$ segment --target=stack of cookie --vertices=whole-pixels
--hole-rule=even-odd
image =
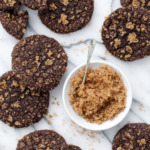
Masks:
[[[40,131],[36,131],[29,134],[25,136],[20,140],[19,140],[16,150],[81,150],[78,146],[72,145],[68,145],[63,137],[57,133],[51,130],[38,130]]]
[[[145,1],[137,0],[121,0],[121,4],[126,7],[120,8],[115,11],[108,17],[104,23],[102,30],[102,38],[106,47],[111,54],[122,60],[128,61],[132,61],[143,58],[150,55],[150,10],[150,4],[149,0],[143,0]]]
[[[67,63],[68,59],[67,55],[61,45],[55,40],[51,38],[47,37],[43,35],[35,35],[30,37],[22,39],[16,45],[13,50],[12,55],[12,71],[6,73],[0,77],[0,120],[9,125],[10,126],[20,128],[29,126],[39,121],[43,116],[47,114],[48,110],[49,102],[49,93],[48,91],[53,89],[59,84],[62,77],[66,70]]]
[[[94,7],[94,0],[81,0],[83,1],[77,0],[58,0],[60,1],[52,0],[4,0],[0,0],[0,20],[2,24],[6,31],[17,39],[21,39],[23,36],[25,34],[28,22],[28,13],[27,11],[23,11],[19,12],[20,5],[22,4],[33,10],[38,10],[39,17],[44,25],[45,25],[54,32],[63,34],[66,33],[74,32],[86,26],[91,19],[93,13]]]

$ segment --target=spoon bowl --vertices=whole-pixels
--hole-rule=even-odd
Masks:
[[[99,124],[87,122],[82,116],[78,115],[77,111],[76,113],[75,111],[70,103],[70,96],[68,95],[68,91],[69,93],[71,87],[70,82],[71,78],[72,78],[78,73],[81,68],[85,68],[86,64],[83,64],[77,67],[70,73],[65,82],[63,89],[62,98],[63,96],[63,101],[65,109],[70,117],[75,123],[84,128],[90,130],[99,131],[108,129],[113,127],[120,123],[126,116],[128,113],[130,109],[132,102],[132,93],[130,84],[126,76],[119,68],[112,64],[107,62],[101,61],[90,62],[90,67],[93,69],[99,69],[99,67],[103,65],[107,65],[111,67],[113,69],[118,73],[120,73],[122,79],[125,86],[127,90],[126,107],[123,112],[122,112],[116,117],[112,120],[109,120],[99,125]]]

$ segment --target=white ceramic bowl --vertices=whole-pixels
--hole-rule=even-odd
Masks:
[[[92,62],[90,63],[90,67],[94,69],[97,69],[102,65],[106,64],[112,68],[117,72],[120,73],[125,86],[127,89],[126,107],[124,111],[120,113],[117,117],[112,120],[109,120],[101,124],[101,125],[94,123],[87,122],[84,118],[76,113],[72,107],[72,105],[70,104],[68,92],[70,89],[70,80],[73,76],[79,72],[80,68],[86,67],[85,66],[86,64],[81,65],[74,69],[69,75],[66,80],[63,88],[63,92],[62,94],[64,106],[68,114],[73,121],[80,126],[89,130],[93,130],[97,131],[104,130],[111,128],[115,126],[123,120],[129,111],[132,103],[132,93],[130,84],[125,74],[119,69],[115,66],[107,62],[101,61],[95,61],[97,62]]]

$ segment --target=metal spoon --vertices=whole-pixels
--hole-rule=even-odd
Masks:
[[[81,86],[82,85],[84,85],[85,81],[88,68],[89,68],[90,60],[92,56],[94,49],[96,45],[96,41],[95,40],[91,40],[90,43],[90,45],[88,50],[88,54],[86,67],[83,79],[81,84],[73,89],[72,94],[73,98],[76,90],[77,91]]]

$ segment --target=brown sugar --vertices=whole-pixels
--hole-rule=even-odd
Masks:
[[[77,86],[81,84],[85,70],[85,68],[83,68],[70,80],[71,88],[69,92],[70,98],[70,102],[74,110],[85,119],[89,122],[93,123],[97,123],[100,124],[108,120],[112,120],[113,119],[121,112],[125,109],[126,105],[126,89],[121,78],[120,74],[116,72],[111,68],[107,65],[103,65],[98,69],[94,70],[90,67],[87,72],[85,84],[80,87],[76,92],[73,98],[72,93],[73,89]]]

